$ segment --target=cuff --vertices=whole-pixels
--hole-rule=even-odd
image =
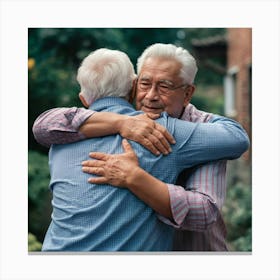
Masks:
[[[170,184],[167,184],[168,189],[170,198],[170,202],[173,219],[174,220],[171,220],[160,215],[158,215],[158,218],[165,223],[175,228],[181,228],[182,225],[187,214],[189,210],[189,208],[186,204],[185,193],[186,192],[184,188],[183,187]]]

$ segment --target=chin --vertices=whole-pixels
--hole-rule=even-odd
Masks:
[[[141,110],[147,113],[161,114],[164,110],[160,109],[151,108],[143,107],[142,106]]]

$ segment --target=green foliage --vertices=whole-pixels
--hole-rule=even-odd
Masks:
[[[197,86],[196,90],[192,98],[192,104],[193,104],[200,110],[220,115],[224,115],[224,101],[223,90],[222,86],[211,86],[199,85],[201,86]]]
[[[42,245],[37,239],[36,236],[31,233],[28,233],[28,250],[29,252],[36,251],[41,251]]]
[[[246,251],[251,252],[252,250],[252,232],[251,227],[249,228],[247,228],[246,233],[245,231],[244,236],[242,236],[231,242],[232,250],[235,251]]]
[[[250,181],[250,173],[251,175],[250,167],[243,163],[241,159],[229,163],[229,167],[228,174],[230,174],[229,183],[227,191],[227,196],[225,205],[223,209],[223,214],[227,228],[228,232],[227,240],[228,240],[230,246],[230,250],[235,251],[251,251],[252,249],[252,203],[252,193]]]
[[[29,231],[35,234],[41,243],[42,242],[44,235],[50,221],[51,209],[51,201],[50,191],[48,187],[50,179],[48,163],[48,158],[47,156],[36,151],[29,150],[28,155],[28,199],[29,213],[28,211],[29,218],[28,223]]]
[[[225,28],[188,28],[184,29],[185,35],[184,46],[196,57],[198,66],[198,70],[195,81],[196,85],[221,85],[223,82],[223,75],[211,70],[203,65],[196,55],[191,44],[192,39],[202,39],[219,36],[223,36],[227,33]],[[211,62],[218,62],[220,65],[225,67],[226,63],[226,57],[220,56],[220,57],[216,56],[211,58]]]
[[[39,206],[42,202],[42,197],[48,192],[49,192],[48,188],[50,177],[49,172],[48,161],[48,157],[39,153],[35,151],[30,150],[28,153],[28,194],[29,201],[35,206]]]

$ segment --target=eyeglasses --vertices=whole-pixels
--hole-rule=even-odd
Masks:
[[[170,94],[176,90],[182,88],[186,86],[188,86],[188,84],[183,84],[178,86],[174,86],[170,85],[167,81],[160,81],[155,83],[155,87],[157,91],[160,95],[166,95]],[[145,80],[141,81],[138,80],[138,87],[145,92],[150,91],[153,85],[154,84],[149,81]]]

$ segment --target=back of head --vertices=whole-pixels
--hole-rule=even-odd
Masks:
[[[120,97],[127,97],[132,89],[135,74],[133,66],[128,56],[124,53],[120,51],[103,48],[90,53],[83,61],[78,70],[77,79],[81,88],[81,93],[89,105],[99,98],[111,96]]]
[[[138,59],[137,64],[137,74],[139,75],[141,71],[143,65],[148,58],[153,57],[160,57],[177,60],[182,66],[180,76],[183,80],[184,83],[193,84],[197,71],[197,67],[196,62],[194,58],[187,50],[182,48],[183,47],[178,47],[172,44],[168,44],[156,43],[146,48],[142,54]]]

